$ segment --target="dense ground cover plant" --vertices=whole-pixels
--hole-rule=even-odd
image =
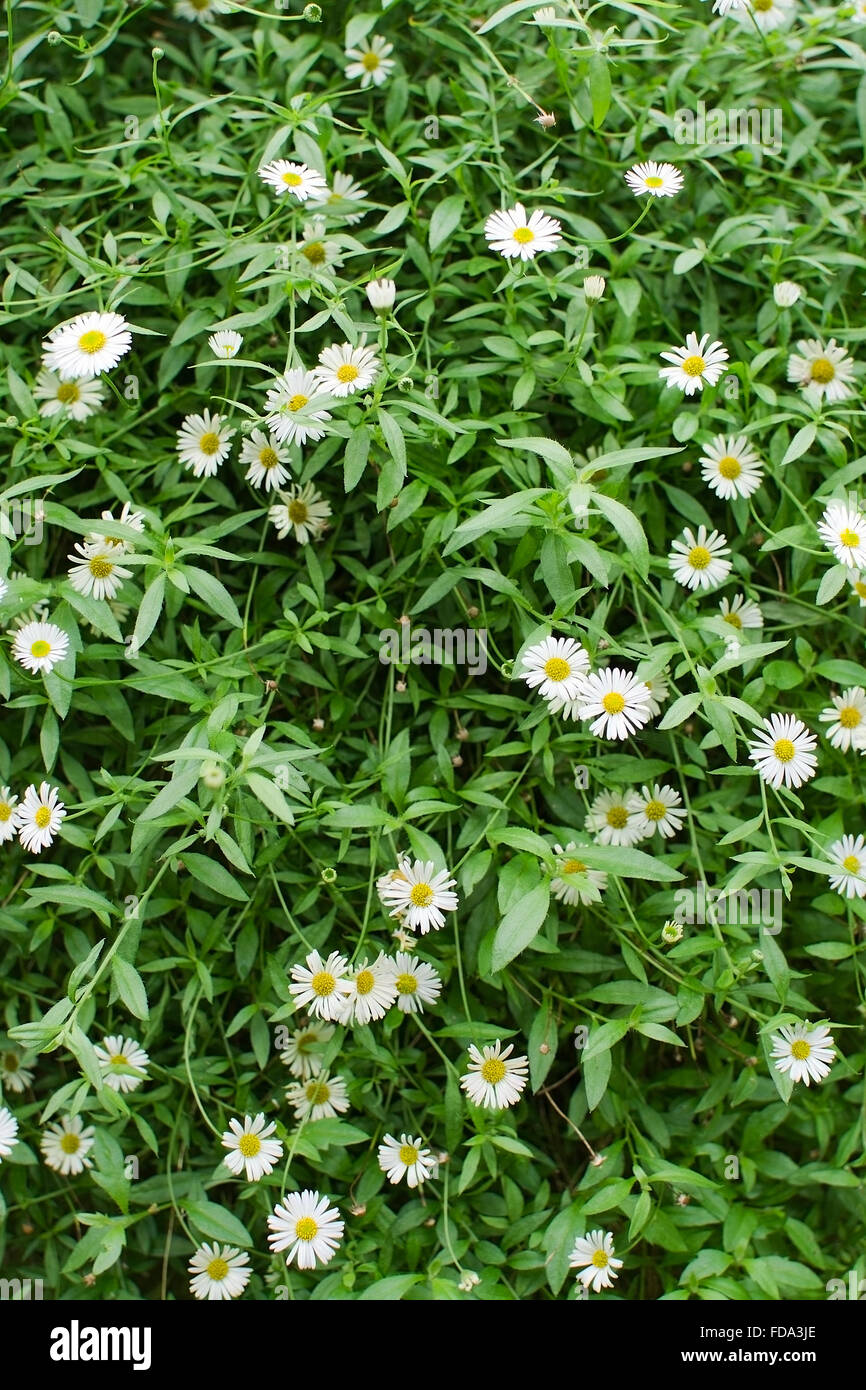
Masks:
[[[322,5],[73,0],[10,7],[3,132],[5,459],[0,501],[2,988],[0,1180],[4,1274],[41,1280],[51,1298],[818,1299],[863,1263],[866,660],[866,537],[860,396],[866,86],[862,5],[633,3]]]

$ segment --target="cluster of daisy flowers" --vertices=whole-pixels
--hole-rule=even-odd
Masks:
[[[546,702],[551,714],[561,714],[564,719],[591,720],[590,732],[597,736],[617,740],[625,739],[644,726],[654,714],[653,695],[649,685],[624,669],[612,666],[590,674],[590,658],[585,648],[574,639],[549,636],[539,643],[527,648],[523,655],[521,675],[531,689],[537,689]]]
[[[17,837],[22,847],[29,853],[38,854],[51,845],[67,812],[56,787],[51,786],[47,781],[42,781],[37,792],[35,784],[29,784],[21,799],[7,786],[0,786],[0,844],[8,843]]]

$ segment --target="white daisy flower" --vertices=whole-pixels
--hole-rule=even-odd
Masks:
[[[827,507],[816,528],[824,544],[833,554],[838,562],[852,568],[860,569],[866,566],[866,517],[859,507],[849,506],[834,500]]]
[[[37,854],[51,845],[66,814],[64,804],[59,800],[57,787],[52,787],[47,781],[41,781],[38,794],[34,784],[28,785],[21,803],[16,809],[16,828],[20,843],[28,852]]]
[[[749,747],[749,756],[764,781],[776,789],[782,786],[797,788],[812,778],[817,770],[817,758],[814,750],[818,740],[797,717],[777,713],[764,720],[764,728],[752,730],[756,740]]]
[[[611,1288],[624,1261],[614,1258],[613,1234],[598,1229],[576,1239],[569,1260],[570,1267],[581,1270],[577,1277],[585,1288],[592,1287],[593,1292],[599,1293],[602,1288]]]
[[[405,951],[398,951],[388,962],[395,991],[397,1009],[407,1014],[424,1012],[424,1006],[435,1004],[442,990],[441,977],[434,967]]]
[[[235,1247],[204,1243],[198,1247],[189,1261],[188,1270],[191,1276],[190,1289],[196,1299],[203,1301],[217,1301],[234,1299],[244,1291],[251,1273],[247,1252],[241,1252]]]
[[[466,1073],[461,1077],[460,1085],[472,1102],[479,1107],[493,1109],[502,1109],[517,1103],[527,1082],[528,1060],[526,1056],[511,1057],[513,1043],[502,1049],[501,1040],[497,1040],[493,1045],[484,1045],[480,1051],[474,1044],[469,1046],[469,1060]]]
[[[714,530],[710,535],[702,524],[696,537],[689,528],[683,528],[682,539],[674,540],[668,559],[669,566],[676,580],[690,589],[714,589],[725,581],[731,569],[731,561],[726,558],[730,553],[725,535]]]
[[[131,577],[132,571],[118,563],[118,555],[125,553],[113,540],[106,544],[76,543],[74,551],[66,557],[73,562],[68,572],[69,581],[76,591],[100,601],[115,599],[125,580]]]
[[[587,675],[584,679],[577,700],[580,718],[594,720],[590,725],[590,732],[595,735],[612,739],[625,739],[642,727],[649,719],[650,693],[646,684],[624,669],[612,667]]]
[[[554,698],[562,702],[575,700],[580,695],[589,665],[589,653],[574,639],[549,636],[540,643],[528,648],[523,655],[521,676],[530,688],[537,688],[542,696],[547,699]]]
[[[528,216],[522,203],[518,202],[513,208],[494,212],[485,221],[485,236],[491,248],[507,259],[517,258],[523,261],[533,260],[539,252],[555,250],[561,239],[561,223],[537,209]]]
[[[232,7],[221,0],[176,0],[174,7],[175,16],[191,22],[203,23],[210,20],[215,16],[229,13]]]
[[[28,622],[18,629],[13,640],[12,651],[14,656],[24,668],[32,672],[49,671],[67,656],[69,648],[69,635],[53,623],[41,621]]]
[[[803,388],[811,388],[819,398],[824,398],[829,403],[836,403],[854,395],[855,372],[853,359],[832,338],[825,346],[819,339],[802,339],[797,342],[797,352],[789,357],[787,372],[787,380]]]
[[[625,173],[624,178],[632,192],[637,196],[647,193],[655,197],[672,197],[683,189],[684,177],[679,169],[672,164],[647,161],[633,166]]]
[[[744,436],[727,437],[719,435],[715,437],[711,444],[705,446],[700,462],[703,479],[718,496],[725,500],[750,496],[762,483],[763,473],[761,461]]]
[[[365,960],[351,970],[350,980],[351,990],[347,995],[338,1021],[344,1025],[352,1023],[361,1026],[383,1017],[396,999],[396,989],[385,957],[381,952],[377,959],[369,964]]]
[[[81,1116],[61,1116],[59,1123],[47,1125],[41,1139],[40,1146],[46,1165],[64,1176],[77,1176],[86,1168],[92,1167],[92,1159],[87,1156],[93,1144],[95,1129],[91,1126],[85,1128]]]
[[[828,1029],[822,1025],[811,1029],[808,1023],[784,1026],[771,1037],[772,1049],[776,1071],[789,1074],[794,1083],[802,1081],[808,1086],[811,1080],[819,1083],[829,1074],[835,1054],[834,1041]]]
[[[0,1111],[0,1161],[8,1157],[17,1143],[18,1122],[15,1116],[4,1106]]]
[[[454,881],[445,870],[436,872],[433,861],[424,862],[416,859],[413,865],[407,857],[399,862],[399,876],[393,876],[389,884],[383,887],[380,895],[386,906],[391,906],[390,917],[400,917],[408,928],[425,934],[432,929],[439,930],[445,926],[444,912],[456,911],[459,897],[453,890]]]
[[[326,180],[320,173],[304,164],[279,159],[257,169],[258,175],[263,181],[274,189],[277,196],[281,196],[288,192],[301,202],[314,198],[320,199],[326,196],[328,191]]]
[[[344,70],[346,78],[351,81],[359,78],[362,89],[371,85],[380,86],[386,81],[396,62],[388,56],[393,52],[393,45],[378,35],[372,35],[364,45],[345,50],[345,56],[349,61]]]
[[[763,33],[770,32],[788,22],[792,15],[795,7],[794,0],[743,0],[742,4],[735,7],[737,20],[752,27],[753,21]]]
[[[393,307],[396,296],[396,285],[393,280],[380,277],[369,282],[365,288],[366,296],[370,305],[376,313],[385,314]]]
[[[52,330],[43,343],[43,365],[46,370],[56,373],[63,381],[79,382],[93,379],[112,368],[130,351],[132,336],[126,320],[117,313],[90,312],[78,316],[71,321]]]
[[[389,1134],[385,1134],[383,1143],[379,1145],[378,1154],[379,1166],[392,1184],[397,1184],[405,1177],[409,1188],[416,1188],[433,1175],[436,1161],[429,1149],[423,1147],[422,1137],[414,1138],[403,1133],[398,1140]]]
[[[711,386],[717,385],[730,355],[719,340],[710,343],[710,334],[705,334],[698,340],[697,335],[693,331],[687,335],[685,346],[660,353],[661,359],[674,365],[659,369],[659,375],[669,387],[675,387],[690,395],[697,391],[702,391],[704,384]]]
[[[293,1076],[306,1080],[319,1074],[322,1069],[322,1052],[335,1031],[334,1026],[313,1022],[293,1032],[280,1053],[280,1059],[289,1069]]]
[[[843,896],[849,898],[866,896],[866,841],[863,836],[844,835],[841,839],[831,844],[826,852],[834,867],[834,871],[829,878],[829,886]]]
[[[323,209],[327,216],[339,218],[348,225],[354,225],[361,221],[363,214],[352,211],[352,204],[367,201],[369,194],[351,176],[337,171],[332,177],[331,189],[323,198],[310,198],[310,206]]]
[[[39,414],[47,419],[59,414],[70,417],[77,422],[81,422],[102,408],[104,395],[102,383],[96,379],[64,380],[54,372],[43,369],[38,373],[33,392],[34,398],[42,403],[39,407]]]
[[[248,465],[245,477],[253,486],[262,487],[267,491],[279,488],[290,479],[290,472],[286,465],[289,459],[289,455],[275,435],[265,433],[258,429],[254,429],[249,438],[242,443],[240,453],[240,463]]]
[[[114,547],[116,554],[129,553],[134,553],[134,546],[129,542],[96,532],[90,532],[87,537],[87,544],[92,547]],[[142,533],[145,529],[144,513],[134,511],[134,505],[129,502],[124,502],[118,522]],[[110,523],[115,522],[111,508],[101,511],[101,519]]]
[[[344,1079],[340,1075],[330,1076],[326,1073],[320,1072],[303,1083],[294,1083],[287,1087],[285,1093],[287,1101],[293,1106],[295,1117],[299,1120],[316,1120],[336,1117],[348,1110],[350,1104]]]
[[[558,844],[554,848],[556,859],[556,873],[551,882],[551,891],[556,899],[570,907],[598,902],[607,885],[607,875],[601,871],[589,869],[579,856],[579,847],[575,841],[569,841],[565,848]]]
[[[615,790],[608,790],[601,793],[593,800],[584,823],[586,829],[593,834],[598,843],[629,847],[635,845],[642,837],[638,815],[629,808],[633,792],[629,790],[621,794]]]
[[[236,429],[229,426],[219,414],[213,414],[207,409],[201,414],[191,414],[185,417],[177,434],[176,448],[181,461],[187,469],[191,468],[196,478],[215,476],[220,465],[224,462],[231,450],[231,441]]]
[[[675,921],[667,921],[664,925],[661,932],[661,937],[664,944],[669,945],[675,944],[682,940],[684,935],[684,925]]]
[[[136,1040],[118,1035],[114,1035],[104,1038],[102,1045],[94,1048],[100,1067],[105,1085],[114,1091],[127,1093],[136,1090],[146,1078],[146,1069],[150,1060],[148,1055]]]
[[[336,398],[340,398],[365,390],[373,384],[380,370],[381,363],[374,350],[365,346],[363,340],[356,348],[347,343],[327,347],[318,355],[319,366],[314,369],[313,375],[323,389]]]
[[[272,1172],[284,1152],[281,1140],[269,1138],[276,1130],[276,1122],[266,1123],[264,1114],[260,1111],[254,1118],[247,1114],[242,1122],[232,1117],[229,1121],[229,1130],[222,1133],[221,1144],[228,1151],[222,1162],[237,1177],[243,1172],[248,1181],[256,1181]]]
[[[643,673],[640,664],[636,672],[638,679],[642,679],[650,693],[650,697],[648,706],[650,717],[655,719],[661,712],[661,706],[669,697],[669,688],[662,676],[646,677]]]
[[[643,786],[639,793],[635,792],[629,801],[629,810],[638,817],[637,825],[643,838],[652,838],[656,832],[664,839],[670,838],[680,831],[686,814],[680,793],[672,788],[655,783],[652,787]]]
[[[299,1269],[314,1269],[318,1263],[324,1265],[331,1261],[343,1236],[344,1224],[338,1217],[336,1209],[330,1207],[328,1197],[321,1197],[318,1191],[306,1190],[287,1194],[283,1204],[278,1204],[268,1219],[270,1249],[276,1253],[288,1249],[286,1265],[296,1261]]]
[[[294,485],[285,493],[279,493],[285,500],[275,504],[269,510],[269,518],[276,528],[279,539],[283,539],[292,531],[295,539],[301,544],[319,540],[327,528],[329,518],[332,514],[330,505],[310,482],[302,486]]]
[[[866,576],[861,575],[851,579],[851,588],[852,594],[858,598],[860,607],[866,607]]]
[[[846,753],[850,747],[863,750],[866,743],[866,690],[857,686],[846,689],[840,696],[831,696],[832,705],[823,709],[819,716],[820,722],[828,723],[827,736],[832,745]]]
[[[722,597],[719,606],[722,618],[729,626],[737,632],[747,629],[760,629],[763,625],[763,617],[760,607],[755,603],[746,599],[743,594],[737,593],[729,604],[727,597]]]
[[[220,359],[226,360],[236,357],[243,343],[243,335],[234,330],[219,330],[208,337],[207,344],[214,356]]]
[[[779,308],[790,308],[803,296],[803,288],[797,282],[787,281],[782,281],[773,286],[774,301]]]
[[[31,1084],[34,1073],[26,1063],[30,1061],[16,1049],[8,1048],[0,1054],[0,1090],[6,1090],[20,1094]]]
[[[326,410],[316,408],[316,396],[322,396],[320,384],[312,372],[299,368],[276,378],[267,391],[265,406],[265,422],[278,441],[286,443],[295,442],[301,446],[308,440],[317,441],[325,436],[326,430],[318,428],[318,424],[330,421],[333,416]]]
[[[314,950],[306,958],[306,965],[297,964],[292,967],[291,973],[294,983],[288,987],[298,1007],[306,1007],[310,1014],[330,1022],[338,1018],[342,1011],[344,1000],[353,988],[347,976],[348,964],[345,958],[337,952],[332,952],[324,963],[318,951]]]

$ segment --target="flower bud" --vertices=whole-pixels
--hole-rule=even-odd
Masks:
[[[392,279],[378,278],[366,284],[366,295],[371,306],[377,314],[386,314],[392,307],[395,301],[396,293],[396,284]]]
[[[583,285],[584,294],[588,303],[592,303],[600,301],[604,293],[606,284],[604,277],[596,275],[592,275],[584,278]]]

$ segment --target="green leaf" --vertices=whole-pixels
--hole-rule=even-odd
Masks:
[[[183,1200],[181,1204],[192,1224],[205,1236],[238,1247],[251,1247],[254,1242],[246,1228],[233,1213],[218,1205],[207,1200]]]
[[[184,851],[182,857],[183,864],[197,881],[223,896],[238,901],[247,901],[249,896],[245,889],[223,865],[205,855]]]
[[[149,1016],[148,1002],[145,987],[140,975],[133,965],[116,955],[111,964],[112,978],[118,994],[123,1003],[136,1018],[144,1020]]]
[[[496,932],[491,955],[491,970],[494,974],[499,971],[526,948],[535,938],[547,915],[550,893],[550,883],[546,880],[540,882],[514,905],[503,918]]]

